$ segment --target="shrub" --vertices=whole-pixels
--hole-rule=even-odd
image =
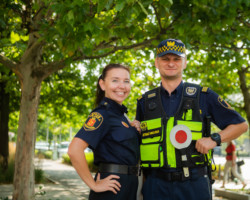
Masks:
[[[44,154],[45,158],[50,159],[52,159],[53,152],[51,151],[45,151]]]
[[[94,166],[94,159],[93,152],[85,152],[85,156],[88,164],[88,166],[91,172],[97,172],[98,168],[95,164]],[[63,161],[61,162],[68,164],[72,165],[72,164],[68,155],[69,154],[64,154],[62,157]]]
[[[35,183],[41,183],[45,180],[44,171],[41,169],[35,169]]]
[[[9,143],[9,153],[8,168],[5,170],[3,170],[0,166],[0,183],[13,183],[15,167],[15,145],[13,143]],[[36,183],[40,183],[44,181],[45,180],[44,173],[42,170],[43,169],[35,169],[35,181]]]
[[[12,157],[10,160],[9,158],[8,168],[5,170],[1,168],[0,169],[0,183],[12,183],[14,178],[14,160]]]
[[[91,172],[97,172],[98,168],[95,164],[94,166],[94,157],[93,152],[85,152],[85,156],[88,164],[88,166]]]
[[[63,154],[62,157],[62,161],[63,163],[72,165],[71,161],[68,155],[69,154]]]

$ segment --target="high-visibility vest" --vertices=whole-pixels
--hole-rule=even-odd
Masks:
[[[144,121],[141,121],[141,143],[140,147],[141,159],[141,166],[144,168],[172,168],[189,167],[204,166],[211,162],[211,151],[206,155],[199,153],[195,148],[195,144],[197,140],[205,136],[210,136],[210,123],[204,122],[201,117],[199,105],[199,100],[201,88],[199,85],[184,82],[181,102],[177,111],[174,116],[170,117],[167,116],[162,105],[160,91],[160,87],[154,89],[149,91],[144,94],[145,106]],[[174,148],[170,140],[170,131],[177,125],[184,125],[191,130],[192,138],[191,144],[186,148],[182,150]],[[184,152],[188,159],[184,162],[181,158]],[[204,89],[201,91],[206,92]]]

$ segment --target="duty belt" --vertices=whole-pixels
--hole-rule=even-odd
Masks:
[[[158,170],[154,173],[156,177],[162,179],[166,181],[184,181],[189,180],[193,178],[203,176],[207,174],[207,167],[203,167],[201,168],[196,168],[190,169],[191,171],[191,173],[189,177],[185,177],[183,171],[169,172],[160,171]]]
[[[108,173],[115,173],[131,175],[137,175],[138,177],[139,171],[139,167],[137,166],[123,165],[113,164],[101,163],[99,166],[99,172]]]

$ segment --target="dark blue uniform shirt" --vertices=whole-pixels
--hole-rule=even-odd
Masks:
[[[125,115],[127,108],[123,105],[121,105],[110,99],[105,98],[98,107],[92,111],[85,123],[83,127],[79,130],[75,137],[77,137],[87,142],[94,153],[94,163],[98,165],[100,163],[110,163],[126,165],[134,165],[138,164],[139,158],[139,135],[135,128],[130,126],[128,120]]]
[[[226,101],[223,100],[220,96],[210,89],[208,87],[207,91],[200,93],[200,106],[202,119],[204,120],[206,116],[211,116],[211,121],[215,124],[221,129],[225,128],[231,124],[237,124],[245,121],[241,116],[228,105]],[[176,113],[178,108],[181,101],[183,86],[183,82],[181,82],[179,86],[169,95],[167,91],[161,86],[161,97],[164,110],[167,116],[172,117]],[[143,116],[144,112],[144,97],[137,101],[137,109],[136,118],[139,122],[144,120]]]

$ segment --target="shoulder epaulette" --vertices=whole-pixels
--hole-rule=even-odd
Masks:
[[[202,87],[201,92],[207,93],[208,89],[208,87]]]
[[[138,101],[142,99],[143,96],[142,95],[138,98],[137,99]]]

